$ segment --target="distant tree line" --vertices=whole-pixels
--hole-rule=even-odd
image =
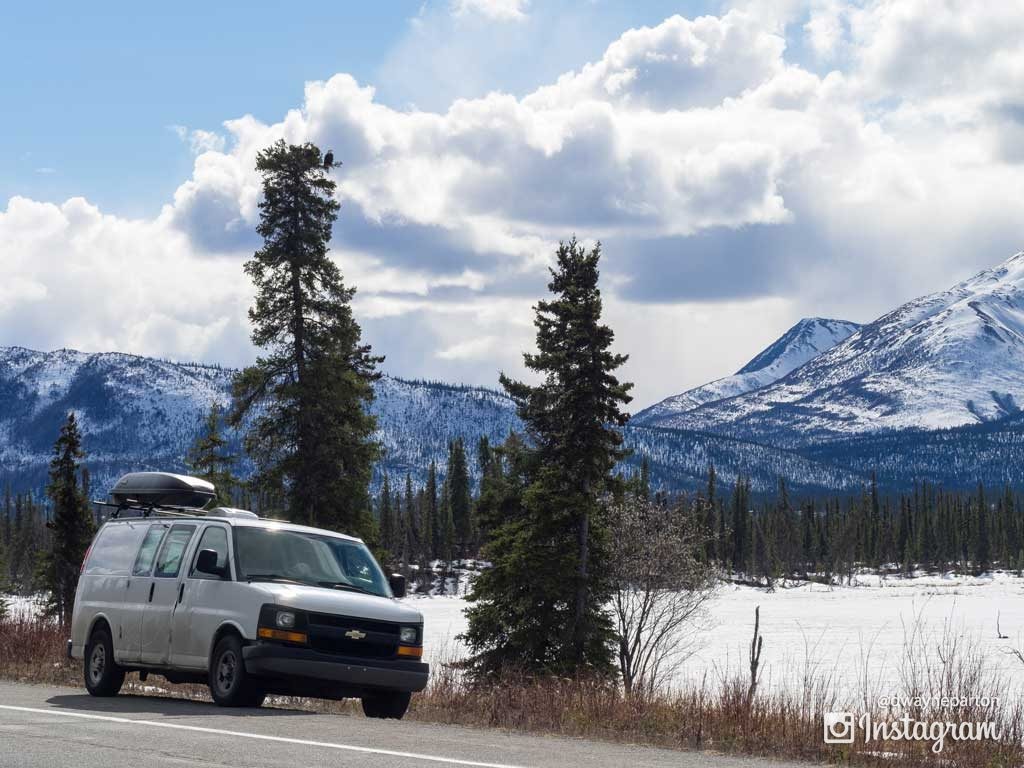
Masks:
[[[911,492],[881,495],[874,479],[858,493],[841,496],[792,500],[785,479],[780,479],[775,499],[752,503],[749,480],[740,477],[731,488],[720,489],[712,466],[704,491],[693,495],[704,511],[704,525],[715,534],[706,545],[705,557],[739,578],[769,585],[784,578],[848,579],[860,569],[907,573],[920,569],[979,573],[995,568],[1024,572],[1024,496],[1007,486],[992,492],[979,485],[974,492],[948,491],[925,482],[916,484]]]

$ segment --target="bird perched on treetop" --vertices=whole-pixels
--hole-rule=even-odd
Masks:
[[[323,164],[324,169],[331,169],[334,165],[334,156],[332,150],[328,150],[324,157]]]

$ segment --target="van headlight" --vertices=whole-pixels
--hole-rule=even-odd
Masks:
[[[266,603],[261,608],[258,621],[257,637],[262,640],[274,640],[303,645],[308,643],[307,627],[308,621],[305,613],[298,610]]]
[[[416,644],[418,639],[418,631],[417,627],[400,627],[400,642],[404,644],[410,644],[408,645]]]

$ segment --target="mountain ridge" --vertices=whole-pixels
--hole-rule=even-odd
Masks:
[[[670,398],[638,413],[624,430],[626,446],[634,451],[621,468],[631,472],[648,458],[655,486],[674,491],[701,489],[708,466],[714,464],[724,484],[748,476],[756,493],[770,493],[782,475],[796,493],[852,492],[877,475],[882,486],[905,488],[920,480],[955,488],[979,482],[1024,484],[1024,259],[1023,252],[948,289],[911,300],[863,326],[825,318],[804,318],[729,378],[765,376],[773,381],[745,392],[689,407]],[[183,459],[213,401],[228,404],[232,369],[213,364],[170,361],[118,352],[86,353],[65,349],[44,352],[13,346],[0,348],[0,484],[38,491],[44,487],[54,438],[69,409],[79,413],[91,475],[97,487],[132,469],[185,470]],[[521,426],[512,401],[501,391],[480,386],[418,381],[385,375],[375,384],[374,412],[385,459],[373,471],[375,488],[385,475],[409,475],[421,486],[431,461],[443,469],[449,443],[455,436],[466,439],[471,473],[477,478],[476,441],[482,435],[497,443]],[[240,435],[232,433],[232,446],[239,447]]]
[[[66,349],[42,352],[19,346],[0,347],[0,481],[15,482],[19,487],[40,488],[45,484],[45,471],[59,426],[70,409],[77,413],[94,480],[103,483],[130,469],[185,470],[183,458],[213,403],[229,404],[233,369],[213,364],[168,361],[120,352],[87,353]],[[472,385],[412,381],[385,374],[375,385],[375,399],[370,410],[379,418],[376,436],[386,451],[384,462],[376,467],[374,481],[378,485],[385,472],[394,475],[409,472],[418,483],[432,460],[443,466],[451,438],[464,437],[471,459],[476,454],[475,440],[483,434],[498,442],[519,425],[512,402],[500,391]],[[241,433],[227,430],[234,453],[240,453]],[[242,459],[239,469],[244,476],[251,469]]]
[[[708,403],[729,399],[771,384],[856,332],[861,326],[855,322],[810,316],[800,320],[734,374],[720,378],[670,397],[644,409],[632,417],[631,423],[641,426],[669,426],[673,416],[699,407]]]

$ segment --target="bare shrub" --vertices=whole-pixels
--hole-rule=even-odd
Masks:
[[[624,688],[628,694],[658,691],[694,650],[696,637],[705,617],[705,606],[713,596],[718,579],[716,568],[701,559],[711,535],[701,526],[699,511],[685,502],[672,506],[630,496],[609,505],[609,520],[614,539],[611,548],[613,588],[612,607],[618,640],[618,658]]]

